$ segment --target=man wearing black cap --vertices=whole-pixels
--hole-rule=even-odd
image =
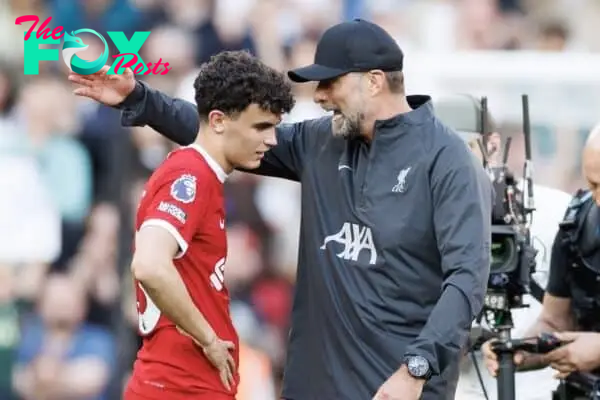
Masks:
[[[298,81],[319,81],[314,100],[334,115],[293,124],[280,124],[277,129],[278,145],[266,153],[259,168],[250,172],[302,182],[302,220],[297,280],[282,398],[289,400],[331,400],[398,399],[454,399],[460,355],[472,321],[481,308],[490,264],[490,223],[492,191],[489,179],[458,136],[435,118],[429,96],[404,96],[403,55],[396,42],[380,27],[361,19],[335,25],[324,33],[317,46],[314,65],[288,72],[291,79]],[[198,131],[198,117],[194,105],[169,97],[126,75],[109,77],[101,73],[89,76],[70,75],[71,80],[82,85],[75,93],[122,109],[124,126],[148,125],[182,146],[193,141]]]

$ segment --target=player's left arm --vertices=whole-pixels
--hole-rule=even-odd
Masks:
[[[433,374],[442,374],[448,365],[456,362],[467,339],[472,322],[482,308],[489,273],[491,257],[491,219],[493,196],[493,188],[484,170],[471,155],[465,146],[458,146],[450,144],[438,153],[430,175],[434,215],[433,220],[437,244],[441,257],[441,265],[444,276],[441,295],[425,326],[416,340],[407,347],[406,354],[421,355],[429,361]]]

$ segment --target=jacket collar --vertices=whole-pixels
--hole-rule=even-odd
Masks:
[[[430,120],[434,115],[433,108],[430,96],[422,95],[412,95],[407,97],[407,101],[412,110],[406,113],[399,114],[391,118],[384,120],[377,120],[375,123],[376,136],[381,130],[386,131],[389,129],[391,131],[397,131],[393,128],[399,127],[401,125],[420,125]]]

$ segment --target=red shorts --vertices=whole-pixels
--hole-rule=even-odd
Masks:
[[[123,400],[163,400],[170,399],[177,400],[180,398],[184,400],[236,400],[233,396],[220,393],[211,392],[192,394],[194,395],[187,394],[182,396],[182,395],[178,393],[175,396],[170,393],[164,392],[162,397],[147,396],[133,392],[129,386],[128,386],[124,393]]]

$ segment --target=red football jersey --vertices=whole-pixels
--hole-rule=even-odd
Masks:
[[[137,213],[136,231],[147,225],[162,227],[171,233],[179,243],[180,251],[173,261],[195,304],[221,339],[235,342],[234,358],[237,366],[239,341],[231,320],[229,309],[229,295],[224,283],[224,267],[227,251],[223,187],[226,174],[216,162],[198,145],[173,151],[147,182]],[[129,387],[131,391],[151,398],[176,400],[193,398],[194,394],[228,393],[220,379],[217,371],[190,338],[180,333],[172,322],[165,317],[147,295],[140,283],[135,281],[139,323],[139,331],[143,338],[143,344],[138,353]],[[239,379],[236,375],[235,390],[231,394],[235,393]]]

